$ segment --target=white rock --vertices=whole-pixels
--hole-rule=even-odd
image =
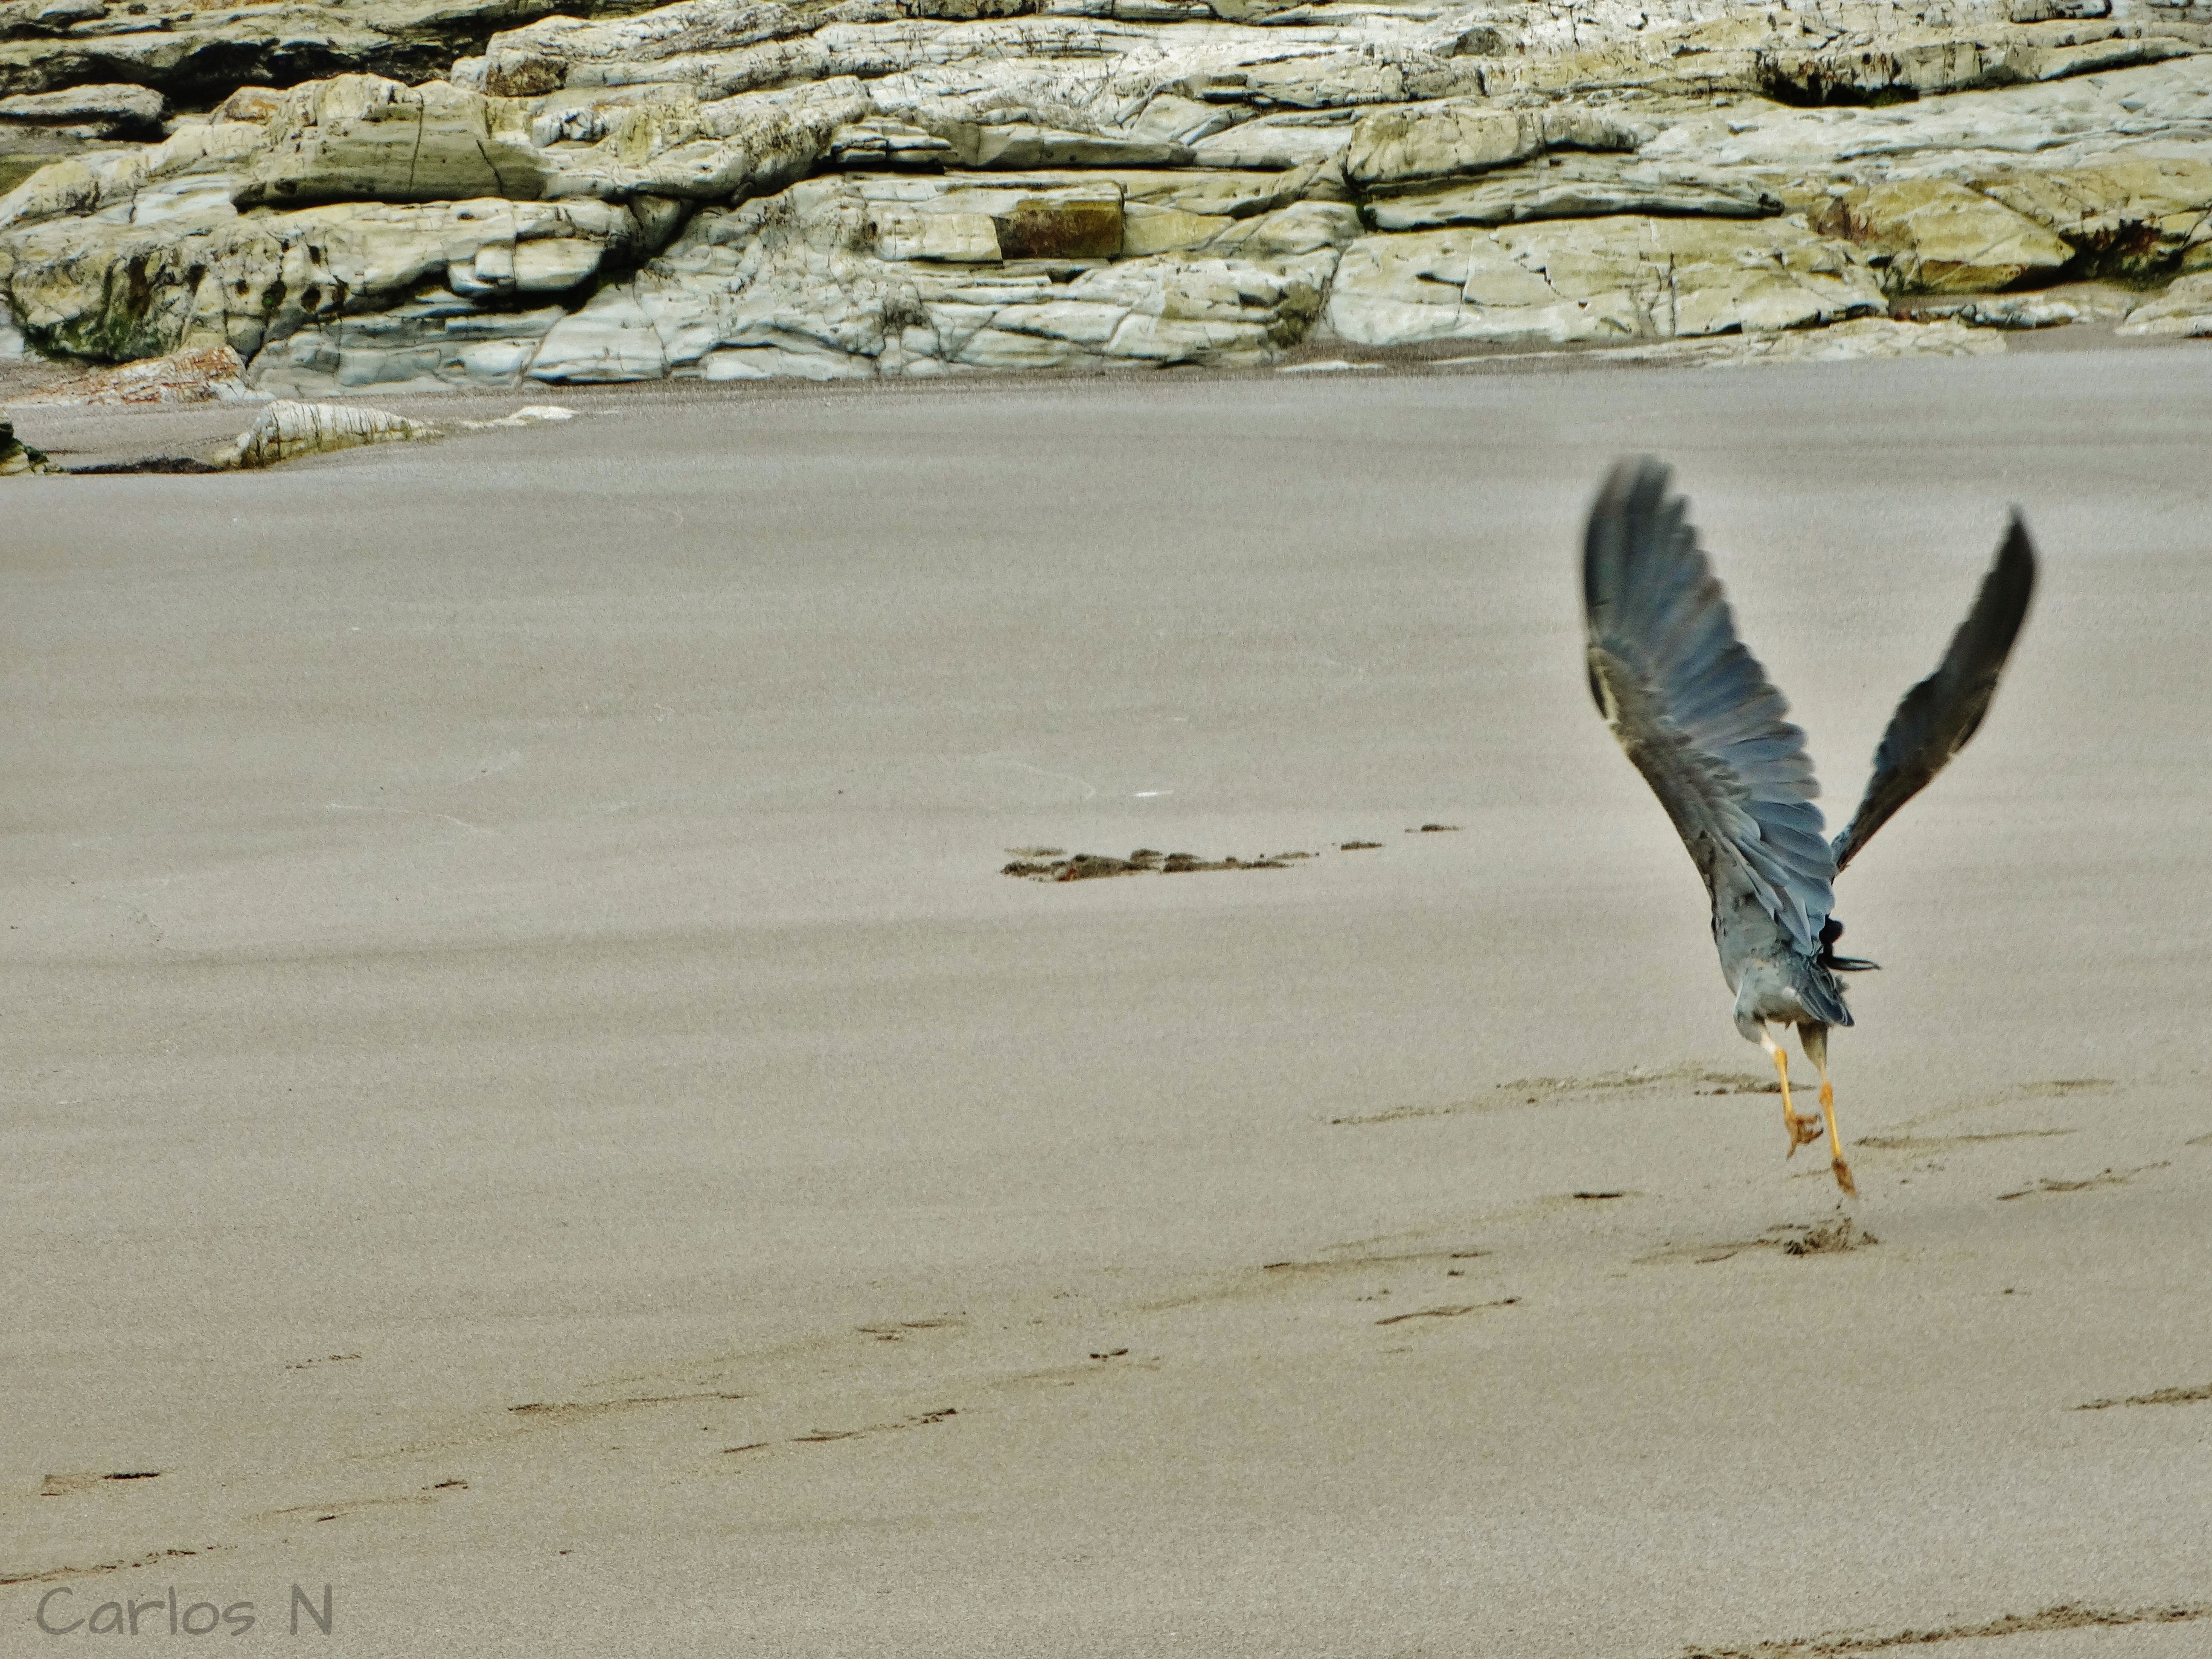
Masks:
[[[266,141],[261,126],[240,123],[214,123],[183,129],[159,144],[140,149],[93,152],[68,157],[46,166],[0,198],[0,231],[69,216],[112,214],[119,209],[128,222],[138,201],[157,189],[190,178],[213,188],[210,196],[227,203],[239,168],[260,151]]]
[[[131,7],[111,0],[0,0],[0,94],[43,93],[88,82],[125,82],[156,88],[186,106],[204,102],[227,84],[289,82],[318,64],[327,73],[368,72],[418,81],[428,77],[455,41],[537,16],[551,0],[347,0],[341,5],[181,5],[165,1]]]
[[[172,217],[149,224],[112,224],[101,219],[51,221],[0,238],[0,278],[27,332],[43,345],[108,358],[158,355],[186,345],[226,343],[249,357],[268,344],[343,314],[350,329],[368,328],[379,307],[405,307],[425,282],[448,283],[472,301],[490,301],[573,288],[610,258],[629,261],[646,248],[639,217],[627,207],[590,200],[522,203],[483,199],[421,204],[337,204],[289,213]]]
[[[255,384],[295,392],[679,375],[723,378],[937,374],[981,368],[1272,362],[1325,314],[1345,338],[1624,341],[1820,328],[1878,307],[1877,273],[1901,292],[2112,272],[2132,283],[2212,264],[2212,60],[2200,27],[2134,0],[2090,17],[2101,1],[1619,0],[1467,8],[1415,0],[849,0],[803,8],[748,0],[684,0],[652,13],[592,21],[550,17],[501,34],[443,86],[345,76],[283,93],[244,88],[157,146],[58,162],[0,200],[0,295],[33,344],[112,357],[221,343],[249,355]],[[1762,86],[1795,97],[1918,92],[1918,101],[1881,107],[1784,107],[1753,94]],[[282,27],[307,43],[343,21],[295,8]],[[363,196],[286,212],[231,204]],[[1862,239],[1856,250],[1784,215]]]
[[[575,418],[576,411],[561,405],[545,404],[530,404],[520,408],[505,416],[484,420],[466,420],[455,423],[463,429],[474,430],[526,428],[535,424],[563,422]]]
[[[1816,237],[1786,221],[1733,222],[1625,216],[1589,221],[1556,221],[1488,231],[1472,229],[1368,236],[1352,243],[1339,268],[1326,314],[1337,336],[1357,343],[1382,346],[1449,338],[1553,343],[1606,342],[1801,328],[1884,310],[1880,289],[1848,246]]]
[[[139,85],[77,85],[64,89],[0,98],[0,125],[68,129],[81,137],[103,138],[134,136],[158,130],[165,104],[161,93]]]
[[[418,441],[438,435],[437,428],[383,410],[356,405],[318,404],[282,400],[269,404],[231,449],[215,458],[216,465],[227,468],[259,468],[307,455],[378,443]]]
[[[538,294],[564,291],[574,288],[597,271],[606,250],[606,240],[587,237],[550,237],[511,244],[510,279],[518,294]]]
[[[1124,231],[1120,252],[1127,258],[1200,247],[1239,222],[1227,216],[1189,213],[1178,209],[1139,203],[1124,205]]]
[[[872,210],[869,220],[878,256],[890,260],[924,259],[953,262],[997,262],[1002,258],[994,218],[985,213],[927,212],[887,206]]]
[[[249,380],[258,391],[295,398],[322,398],[369,390],[434,391],[459,387],[496,389],[514,386],[533,360],[543,337],[564,314],[557,306],[517,313],[478,313],[454,297],[433,295],[383,312],[359,317],[337,316],[264,349],[252,362]]]
[[[873,362],[810,343],[805,344],[769,344],[718,349],[707,354],[701,363],[703,378],[709,380],[798,379],[820,382],[836,380],[873,379],[877,372]]]
[[[548,168],[528,139],[522,111],[516,106],[434,82],[415,88],[371,76],[343,76],[301,87],[285,96],[279,112],[265,124],[265,146],[234,196],[239,206],[297,206],[343,201],[422,202],[489,197],[526,201],[544,195]]]
[[[2134,310],[2119,326],[2118,332],[2135,336],[2166,336],[2179,337],[2212,337],[2212,271],[2179,277],[2160,295]]]
[[[461,74],[501,95],[540,95],[566,83],[572,71],[580,66],[649,64],[700,51],[733,50],[805,30],[805,21],[776,5],[749,3],[728,4],[722,0],[684,0],[638,15],[593,21],[559,16],[492,36],[484,56]]]
[[[1349,246],[1361,234],[1359,215],[1349,204],[1315,201],[1295,204],[1272,212],[1232,221],[1203,245],[1207,251],[1224,258],[1241,258],[1267,264],[1285,262]]]
[[[1749,100],[1673,123],[1640,146],[1640,159],[1709,167],[1742,167],[1786,175],[1838,171],[1869,179],[1960,175],[1975,169],[2022,165],[2022,157],[2036,156],[2038,167],[2070,166],[2137,143],[2203,144],[2212,141],[2212,55],[2052,82],[1936,98],[1889,106],[1798,109]]]
[[[529,372],[533,379],[554,382],[583,382],[655,380],[666,376],[670,365],[668,354],[654,324],[628,284],[605,288],[580,310],[557,321],[540,344]]]
[[[1330,161],[1343,154],[1349,146],[1353,124],[1346,118],[1317,121],[1302,116],[1263,118],[1245,123],[1193,144],[1193,159],[1198,166],[1218,168],[1291,169]]]
[[[834,166],[854,167],[940,167],[958,158],[951,143],[924,130],[884,117],[880,117],[839,126],[832,133],[829,154]]]
[[[540,380],[653,378],[671,373],[719,379],[929,374],[963,369],[1177,362],[1265,362],[1303,336],[1318,310],[1340,245],[1357,233],[1356,216],[1343,204],[1304,204],[1232,225],[1252,251],[1247,257],[1164,256],[1117,260],[1044,259],[1015,270],[877,256],[885,208],[863,193],[885,182],[824,177],[734,210],[703,211],[675,246],[624,287],[608,290],[550,335],[530,373]],[[1020,208],[1054,203],[1041,192],[1016,197],[997,227],[1020,222]],[[1069,186],[1058,203],[1068,210],[1119,204],[1080,197]],[[920,196],[923,181],[897,181],[900,194]],[[983,193],[945,191],[938,200],[948,204]]]
[[[617,201],[640,195],[691,200],[726,200],[738,195],[767,193],[805,174],[829,151],[835,134],[868,115],[872,106],[857,82],[845,79],[779,93],[732,98],[707,104],[647,105],[629,109],[600,143],[577,153],[560,155],[545,193],[558,198],[586,196]]]
[[[1024,123],[983,125],[960,131],[966,143],[953,139],[953,148],[969,166],[985,168],[1028,169],[1063,167],[1139,167],[1182,165],[1193,160],[1191,149],[1178,143],[1109,134],[1094,134]]]
[[[1639,362],[1683,367],[1729,368],[1759,363],[1834,362],[1912,356],[1975,356],[2001,354],[2005,349],[2002,336],[1951,321],[1921,323],[1881,318],[1862,318],[1818,329],[1676,340],[1645,346],[1613,348],[1590,354],[1613,361]]]
[[[1547,219],[1601,217],[1624,215],[1711,217],[1765,217],[1781,215],[1784,204],[1753,180],[1702,169],[1656,167],[1595,156],[1573,156],[1500,170],[1477,179],[1376,200],[1369,210],[1370,222],[1378,230],[1412,230],[1462,225],[1495,225]]]
[[[1346,178],[1358,190],[1390,191],[1427,180],[1483,173],[1559,149],[1627,150],[1636,147],[1633,131],[1597,112],[1565,105],[1541,109],[1502,109],[1469,100],[1454,98],[1367,114],[1356,124],[1344,162]]]

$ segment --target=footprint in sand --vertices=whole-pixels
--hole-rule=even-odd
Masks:
[[[2122,1170],[2109,1168],[2087,1178],[2077,1180],[2042,1179],[2034,1185],[1997,1195],[1999,1202],[2049,1194],[2074,1193],[2126,1184],[2137,1176],[2148,1171],[2169,1167],[2169,1163],[2163,1161]]]
[[[1709,1266],[1750,1251],[1774,1249],[1791,1257],[1838,1254],[1878,1244],[1879,1239],[1856,1224],[1848,1216],[1838,1216],[1827,1222],[1815,1224],[1778,1224],[1758,1238],[1674,1245],[1635,1259],[1637,1265],[1667,1265],[1682,1262]]]
[[[1589,1097],[1647,1096],[1779,1094],[1779,1084],[1772,1079],[1741,1073],[1717,1072],[1698,1064],[1684,1064],[1653,1072],[1637,1071],[1581,1077],[1528,1077],[1495,1085],[1486,1094],[1463,1100],[1437,1104],[1406,1106],[1331,1117],[1331,1126],[1363,1126],[1468,1114],[1498,1112],[1524,1106],[1574,1103]]]
[[[95,1489],[104,1482],[131,1482],[160,1479],[162,1471],[139,1470],[109,1473],[88,1472],[45,1475],[40,1491],[40,1497],[63,1497]]]
[[[2140,1395],[2102,1399],[2081,1404],[2072,1408],[2081,1411],[2100,1411],[2118,1407],[2183,1405],[2212,1401],[2212,1382],[2193,1386],[2166,1388]]]
[[[1803,1638],[1758,1640],[1741,1644],[1687,1649],[1680,1659],[1791,1659],[1795,1656],[1865,1653],[1973,1638],[1997,1638],[2043,1632],[2149,1624],[2174,1624],[2212,1619],[2212,1604],[2177,1602],[2157,1607],[2136,1608],[2092,1607],[2071,1602],[2057,1604],[2031,1614],[2007,1614],[1986,1621],[1880,1635],[1830,1632]]]

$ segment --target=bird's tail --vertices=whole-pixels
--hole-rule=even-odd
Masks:
[[[1879,969],[1879,964],[1870,960],[1838,955],[1833,948],[1845,929],[1838,919],[1831,916],[1824,923],[1820,935],[1820,950],[1816,960],[1818,965],[1832,972],[1856,972]]]
[[[1827,1025],[1848,1027],[1855,1024],[1844,997],[1844,986],[1820,961],[1798,958],[1802,967],[1795,988],[1800,1003],[1820,1022]]]
[[[1795,989],[1800,1001],[1814,1018],[1824,1024],[1849,1027],[1854,1023],[1846,1001],[1845,988],[1837,973],[1855,971],[1875,964],[1835,955],[1832,947],[1844,929],[1832,916],[1822,926],[1819,954],[1811,957],[1797,957]]]

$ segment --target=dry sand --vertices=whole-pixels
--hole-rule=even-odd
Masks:
[[[2212,1103],[2207,1088],[2212,356],[2186,348],[1714,373],[1200,378],[732,394],[572,394],[583,418],[231,477],[27,480],[4,486],[4,1414],[0,1429],[0,1652],[78,1651],[35,1630],[137,1597],[148,1648],[171,1652],[167,1602],[256,1605],[246,1651],[287,1646],[289,1587],[332,1587],[334,1656],[1557,1655],[1862,1652],[1942,1628],[1964,1659],[2212,1652]],[[1868,1245],[1790,1253],[1844,1211],[1818,1158],[1786,1161],[1778,1103],[1731,1024],[1693,871],[1583,689],[1572,549],[1602,467],[1642,448],[1676,462],[1753,646],[1790,696],[1843,812],[1895,697],[1935,661],[2017,501],[2046,557],[2039,604],[1984,732],[1841,884],[1850,945],[1877,959],[1834,1055]],[[1322,854],[1281,869],[1042,884],[1000,875],[1012,848]],[[61,458],[206,445],[240,416],[21,411],[21,434]]]

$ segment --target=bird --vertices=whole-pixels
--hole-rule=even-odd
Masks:
[[[1790,1156],[1826,1133],[1833,1176],[1844,1195],[1857,1195],[1838,1129],[1826,1052],[1829,1030],[1854,1024],[1840,976],[1878,966],[1836,951],[1844,926],[1834,915],[1833,883],[1878,830],[1949,763],[1980,727],[2028,608],[2038,572],[2035,549],[2016,507],[1970,609],[1935,671],[1905,693],[1877,746],[1865,793],[1847,826],[1828,840],[1803,731],[1785,719],[1789,706],[1738,636],[1729,605],[1664,465],[1646,457],[1620,463],[1601,486],[1588,520],[1582,565],[1589,689],[1613,734],[1665,808],[1709,890],[1712,933],[1741,1036],[1762,1047],[1778,1073]],[[1820,1118],[1799,1115],[1793,1103],[1786,1051],[1772,1033],[1792,1026],[1820,1077]]]

